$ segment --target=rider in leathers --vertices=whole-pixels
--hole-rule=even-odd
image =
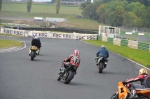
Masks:
[[[60,71],[63,73],[64,71],[63,67],[64,68],[66,69],[68,65],[74,65],[76,70],[77,70],[78,66],[79,68],[80,62],[80,54],[79,50],[74,50],[74,53],[72,54],[68,57],[62,62],[63,64],[61,67]]]
[[[35,46],[38,47],[39,50],[41,47],[41,42],[39,37],[38,36],[34,36],[31,42],[31,46]]]
[[[122,82],[125,84],[128,84],[128,89],[129,87],[130,91],[134,91],[135,88],[145,89],[146,88],[150,88],[150,76],[148,76],[148,73],[147,69],[143,68],[142,67],[139,71],[139,76],[135,78],[131,78]],[[127,83],[137,82],[135,81],[140,81],[141,85],[142,86],[138,86],[137,84],[129,84]],[[136,93],[134,94],[133,95],[132,97],[134,97]]]
[[[135,78],[127,79],[129,80],[124,81],[124,83],[129,83],[133,82],[140,81],[142,86],[146,88],[150,88],[150,79],[149,81],[150,77],[149,75],[148,77],[148,72],[145,68],[141,68],[139,71],[139,76]]]

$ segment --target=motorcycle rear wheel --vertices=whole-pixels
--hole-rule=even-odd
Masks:
[[[150,98],[145,97],[141,97],[138,99],[148,99]]]
[[[102,63],[100,63],[99,66],[99,73],[102,73],[104,64]]]
[[[35,52],[32,51],[30,55],[31,56],[31,60],[34,60],[35,56]]]

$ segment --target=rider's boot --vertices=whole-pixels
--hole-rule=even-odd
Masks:
[[[136,91],[134,89],[130,91],[129,95],[129,99],[132,99],[137,97]]]
[[[106,66],[108,65],[104,64],[104,68],[106,68]]]
[[[29,57],[31,53],[31,50],[29,50]]]
[[[63,68],[62,66],[60,69],[60,74],[63,74],[65,70],[64,66]]]

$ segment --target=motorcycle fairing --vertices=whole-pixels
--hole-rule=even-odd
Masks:
[[[139,94],[140,94],[149,98],[150,98],[150,88],[145,88],[147,89],[136,89],[136,93]]]
[[[35,50],[35,52],[38,48],[36,46],[32,46],[31,49],[31,50]]]
[[[129,91],[127,87],[122,84],[124,83],[120,82],[118,84],[118,89],[119,97],[118,95],[119,99],[126,99],[128,95]]]

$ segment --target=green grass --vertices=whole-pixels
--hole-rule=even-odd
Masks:
[[[2,7],[2,11],[0,11],[0,17],[10,17],[15,18],[13,17],[18,18],[30,18],[34,19],[34,17],[40,17],[47,18],[45,17],[62,18],[66,18],[67,20],[67,22],[61,24],[61,26],[66,27],[80,28],[87,29],[93,29],[98,30],[98,26],[101,24],[96,21],[88,19],[80,18],[76,18],[77,15],[81,15],[82,11],[80,8],[80,6],[60,6],[60,10],[59,14],[55,14],[55,5],[50,4],[34,3],[33,2],[32,8],[30,13],[27,12],[26,7],[26,3],[18,3],[14,2],[16,3],[10,2],[12,3],[4,2],[3,1]],[[7,22],[7,21],[8,20],[4,21]],[[102,23],[101,25],[103,25]]]
[[[31,13],[40,13],[40,12],[44,13],[48,13],[55,14],[56,10],[55,7],[56,9],[55,5],[49,4],[35,3],[32,4]],[[18,3],[14,2],[16,3],[10,2],[11,3],[5,2],[3,2],[2,5],[2,11],[18,12],[27,12],[27,7],[26,9],[27,4],[25,3]],[[60,11],[59,9],[60,14],[74,14],[81,15],[82,10],[80,10],[80,6],[60,6]]]
[[[105,44],[107,49],[112,52],[114,52],[120,54],[120,55],[128,58],[133,60],[134,61],[135,61],[145,66],[150,68],[150,53],[146,51],[138,50],[127,47],[114,45],[112,44],[108,44],[110,43],[94,40],[84,40],[84,41],[89,43],[92,44],[99,46],[102,46],[100,45]]]
[[[23,45],[23,43],[18,41],[10,40],[6,40],[0,39],[0,49],[14,47],[19,47]]]
[[[9,34],[1,34],[0,32],[0,36],[11,36],[19,38],[23,37],[21,36]]]

